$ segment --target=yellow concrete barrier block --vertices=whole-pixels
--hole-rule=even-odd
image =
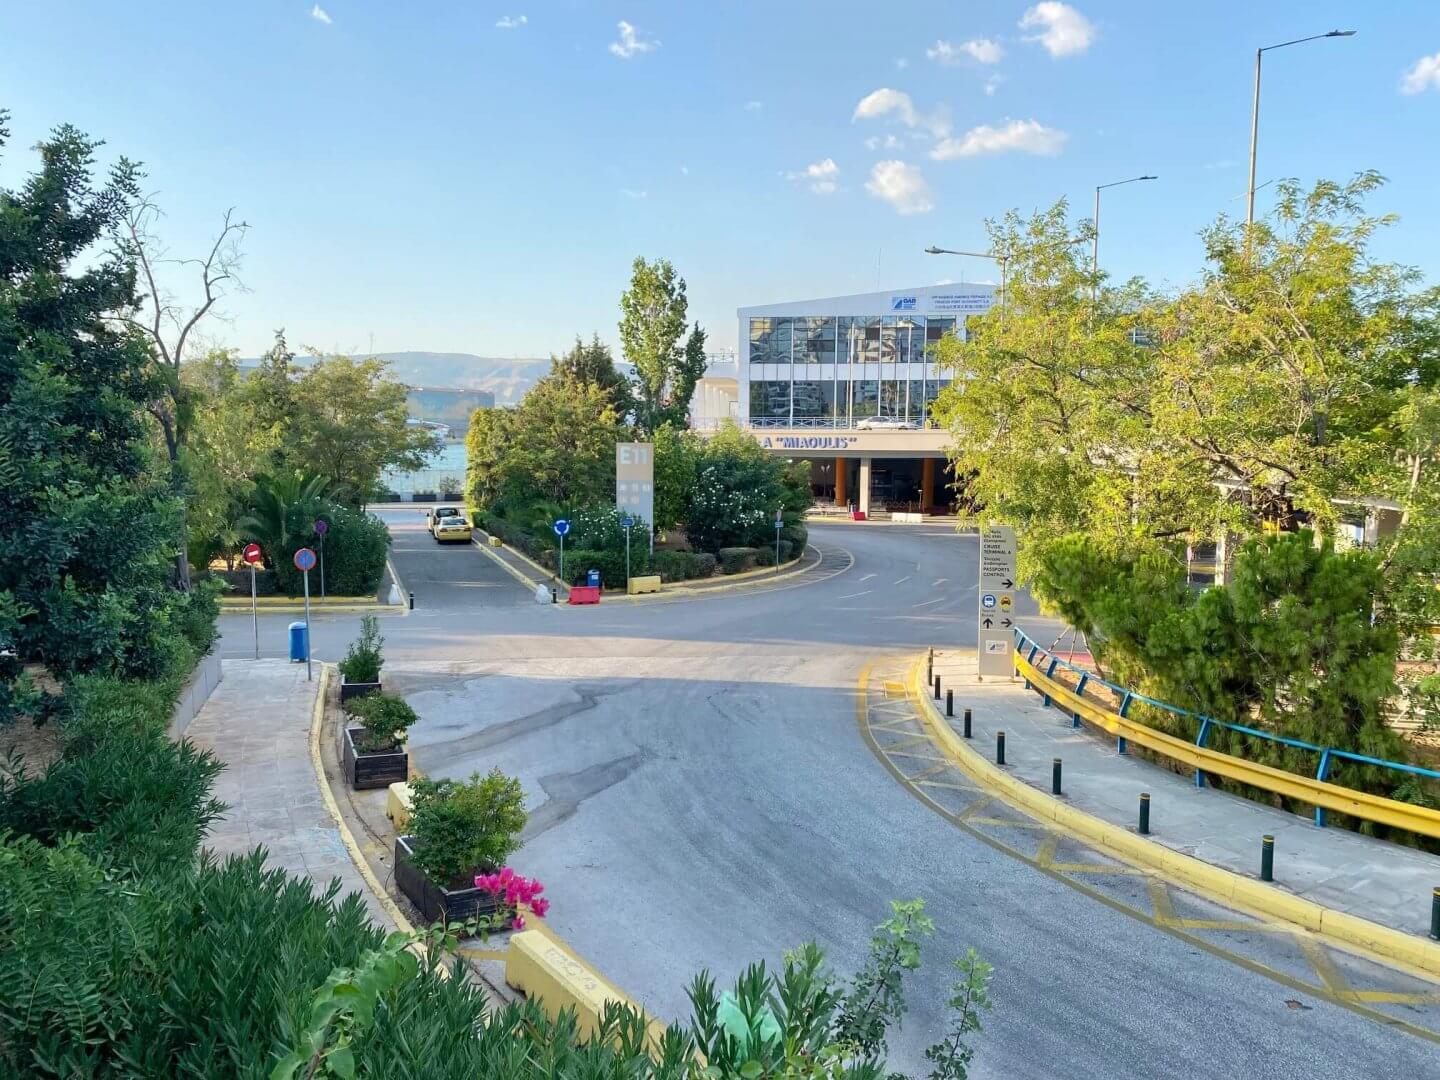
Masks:
[[[491,535],[489,538],[489,545],[493,548],[503,548],[503,542],[498,536]]]
[[[408,825],[413,807],[413,795],[409,784],[404,782],[393,782],[388,787],[386,813],[398,831],[403,832]]]
[[[657,575],[645,575],[641,576],[633,576],[629,579],[628,592],[631,595],[650,593],[657,593],[661,591],[661,578]]]
[[[525,930],[510,935],[505,963],[506,983],[539,1003],[546,1015],[554,1020],[565,1008],[573,1008],[576,1012],[580,1034],[587,1038],[596,1031],[607,1001],[629,1003],[627,998],[608,984],[575,955],[547,935],[536,930]]]

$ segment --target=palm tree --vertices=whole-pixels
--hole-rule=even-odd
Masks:
[[[241,538],[258,542],[265,554],[265,564],[273,568],[275,556],[289,554],[292,543],[307,541],[314,535],[313,523],[344,491],[328,477],[298,473],[257,477],[249,512],[237,520],[234,527]]]

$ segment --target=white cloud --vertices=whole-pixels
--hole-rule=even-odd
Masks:
[[[1407,95],[1419,94],[1428,89],[1440,89],[1440,51],[1435,54],[1420,58],[1403,76],[1401,84],[1401,92]]]
[[[933,47],[927,49],[926,56],[930,59],[943,64],[950,65],[958,64],[965,55],[979,63],[987,65],[998,63],[1004,56],[1003,46],[988,38],[979,38],[964,42],[957,46],[945,40],[938,40]]]
[[[1235,167],[1236,163],[1233,159],[1221,159],[1207,163],[1203,167],[1207,170],[1223,170]]]
[[[927,116],[917,111],[909,94],[890,88],[881,88],[869,94],[858,103],[851,120],[882,118],[890,114],[896,115],[905,126],[924,128],[937,138],[942,138],[949,133],[950,125],[943,111]]]
[[[746,102],[744,107],[745,111],[749,111],[754,112],[762,110],[764,106],[762,101],[756,100],[751,100]]]
[[[326,10],[317,3],[312,8],[310,12],[310,17],[314,20],[326,25],[332,24],[333,20]]]
[[[682,164],[680,167],[680,172],[682,176],[689,176],[690,171],[687,165]]]
[[[1045,126],[1034,120],[1010,121],[1000,127],[981,125],[971,129],[962,136],[944,139],[934,147],[930,155],[934,160],[945,160],[1011,152],[1017,152],[1043,156],[1053,156],[1059,154],[1068,138],[1066,133]]]
[[[527,24],[528,20],[526,15],[522,14],[517,16],[502,16],[495,24],[496,28],[507,29],[517,29]]]
[[[895,64],[897,68],[903,70],[909,67],[910,60],[904,57],[900,57],[895,59]]]
[[[897,150],[903,147],[902,141],[893,134],[887,134],[883,136],[873,136],[865,140],[865,146],[871,150]]]
[[[889,203],[902,215],[930,212],[934,208],[933,195],[919,168],[898,160],[886,160],[875,163],[865,187],[872,195]]]
[[[1054,58],[1084,52],[1093,41],[1095,32],[1093,24],[1074,8],[1057,0],[1043,0],[1027,10],[1019,23],[1020,29],[1037,31],[1024,40],[1040,43]]]
[[[624,60],[628,60],[639,54],[646,53],[654,50],[661,44],[658,40],[642,38],[637,27],[621,19],[617,25],[620,40],[610,43],[608,49],[612,54]]]
[[[635,190],[626,188],[622,188],[621,193],[628,198],[635,200],[642,200],[648,198],[648,192],[645,190]]]
[[[993,74],[987,78],[984,84],[984,93],[988,96],[994,96],[998,88],[1004,80],[1004,77],[998,74]]]
[[[818,194],[832,194],[839,188],[837,180],[840,170],[834,159],[828,157],[820,161],[809,164],[803,171],[787,173],[786,178],[792,181],[807,181],[811,190]]]

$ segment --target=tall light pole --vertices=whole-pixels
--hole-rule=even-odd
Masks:
[[[1092,244],[1092,276],[1094,280],[1092,287],[1092,304],[1098,300],[1098,252],[1101,198],[1101,190],[1140,181],[1148,181],[1158,179],[1156,175],[1143,175],[1125,180],[1099,185],[1095,189],[1095,201]]]
[[[1008,263],[1011,256],[1008,252],[1001,253],[989,252],[978,252],[950,249],[944,249],[933,245],[923,250],[927,254],[936,255],[945,254],[985,258],[996,261],[1000,265],[1002,279],[1001,290],[1002,322],[1004,321],[1006,312],[1006,298],[1008,278]]]
[[[1250,233],[1254,218],[1254,203],[1256,187],[1256,169],[1262,58],[1264,52],[1322,39],[1354,36],[1355,30],[1333,30],[1326,33],[1292,40],[1274,45],[1258,48],[1255,55],[1255,66],[1247,198],[1246,240],[1248,252]]]

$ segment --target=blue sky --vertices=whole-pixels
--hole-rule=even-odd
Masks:
[[[1094,185],[1150,172],[1161,179],[1106,192],[1101,258],[1110,273],[1181,285],[1199,268],[1198,230],[1221,211],[1242,215],[1254,47],[1343,26],[1360,34],[1266,54],[1258,179],[1340,177],[1371,167],[1391,178],[1374,207],[1402,215],[1379,251],[1440,279],[1440,4],[1427,0],[1356,3],[904,2],[603,2],[397,3],[386,0],[256,0],[221,3],[6,0],[0,8],[0,105],[11,109],[14,137],[0,164],[0,183],[13,184],[35,163],[28,149],[49,128],[68,120],[147,165],[173,252],[196,253],[229,205],[248,221],[243,294],[231,297],[211,336],[253,355],[283,326],[294,343],[341,349],[464,351],[503,356],[543,355],[595,330],[613,343],[620,296],[634,255],[668,256],[688,280],[692,311],[720,346],[734,344],[736,306],[953,280],[989,280],[986,263],[922,255],[924,246],[982,247],[984,217],[1070,198],[1075,217],[1090,216]]]

